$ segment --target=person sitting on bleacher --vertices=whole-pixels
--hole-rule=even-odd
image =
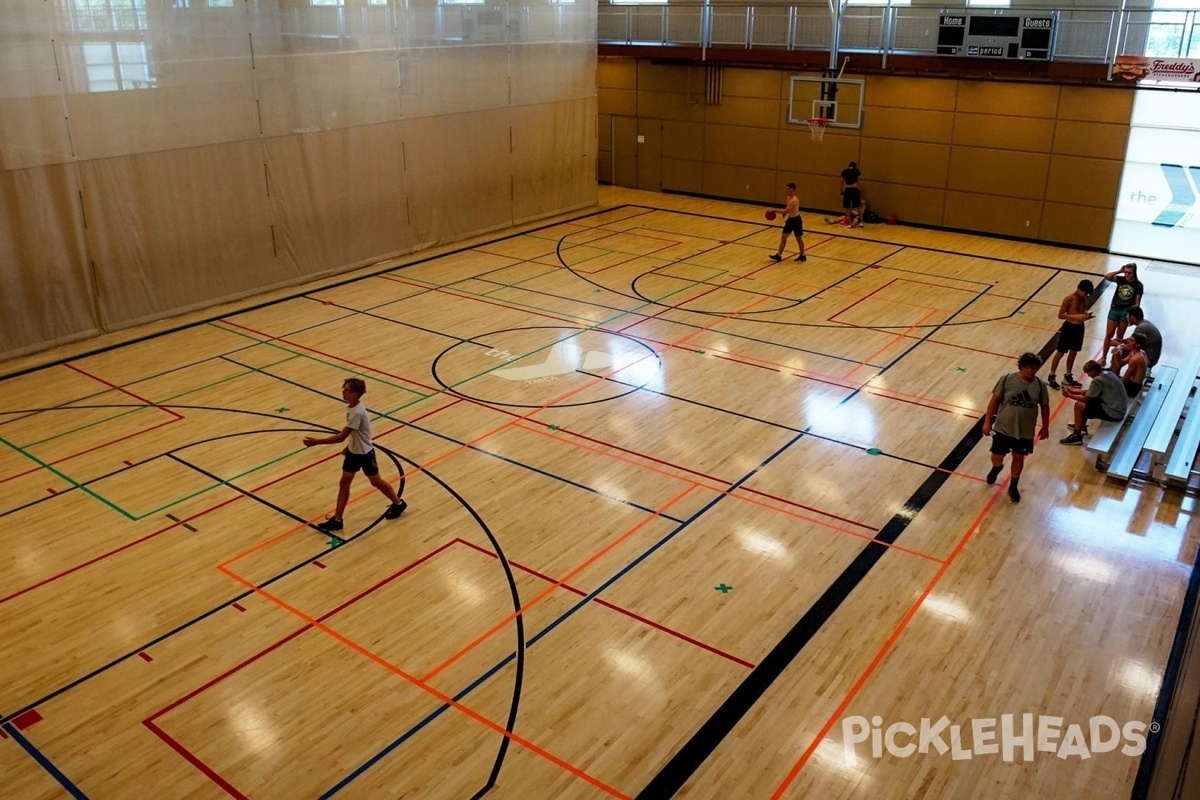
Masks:
[[[1112,371],[1120,376],[1128,398],[1134,398],[1139,395],[1143,387],[1148,369],[1147,358],[1144,348],[1147,342],[1147,338],[1144,334],[1135,332],[1127,339],[1123,345],[1113,351],[1112,366]]]
[[[1128,401],[1128,396],[1120,378],[1114,373],[1104,369],[1100,363],[1090,359],[1083,365],[1083,371],[1091,380],[1086,390],[1076,387],[1063,386],[1062,392],[1065,397],[1075,400],[1074,424],[1069,424],[1070,434],[1059,442],[1070,446],[1082,444],[1084,435],[1088,435],[1087,424],[1088,419],[1099,419],[1117,422],[1124,420]]]
[[[1141,333],[1147,338],[1143,348],[1148,364],[1146,376],[1149,379],[1153,369],[1157,364],[1161,355],[1163,341],[1161,333],[1153,323],[1145,319],[1143,309],[1139,306],[1134,306],[1127,311],[1127,319],[1134,327],[1134,333]]]

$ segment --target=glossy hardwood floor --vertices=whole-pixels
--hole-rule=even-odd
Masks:
[[[0,510],[7,536],[0,563],[0,797],[473,798],[1129,798],[1141,761],[1197,556],[1196,495],[1107,481],[1082,449],[1060,446],[1068,407],[1056,394],[1052,437],[1027,461],[1020,504],[983,480],[989,457],[978,424],[993,385],[1023,351],[1048,349],[1059,301],[1084,276],[1099,277],[1125,258],[895,225],[846,230],[806,213],[807,263],[769,261],[780,234],[755,206],[604,188],[601,208],[382,266],[146,339],[140,330],[0,366]],[[360,476],[353,487],[342,541],[313,528],[332,510],[340,467],[339,449],[299,443],[343,426],[342,379],[364,377],[384,477],[401,487],[409,508],[399,520],[381,519],[387,502]],[[1197,343],[1200,269],[1143,263],[1147,314],[1166,334],[1165,365]],[[1099,349],[1102,321],[1095,321],[1082,360]]]

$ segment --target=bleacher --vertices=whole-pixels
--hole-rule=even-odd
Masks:
[[[1200,409],[1193,399],[1197,379],[1200,375],[1200,347],[1192,347],[1179,367],[1158,367],[1154,380],[1131,407],[1129,413],[1133,418],[1126,428],[1124,422],[1107,422],[1096,426],[1087,448],[1097,454],[1097,469],[1106,470],[1110,477],[1127,481],[1136,476],[1186,488],[1190,485],[1200,441]]]

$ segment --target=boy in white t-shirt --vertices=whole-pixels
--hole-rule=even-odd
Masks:
[[[392,486],[380,476],[372,439],[372,432],[368,412],[361,399],[366,390],[365,382],[358,378],[350,378],[343,381],[342,396],[347,404],[346,425],[339,433],[325,438],[305,437],[302,443],[307,447],[323,444],[336,444],[347,441],[338,492],[335,514],[315,527],[323,532],[332,533],[343,529],[343,515],[349,498],[350,488],[356,472],[361,469],[373,486],[390,500],[391,504],[383,516],[388,519],[398,518],[407,507],[406,502],[399,498]]]

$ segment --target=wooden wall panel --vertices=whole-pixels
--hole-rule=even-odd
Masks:
[[[776,100],[786,96],[783,77],[779,71],[775,70],[725,68],[723,72],[722,83],[724,97],[738,97],[761,98]]]
[[[870,76],[867,80],[867,90],[866,94],[868,114],[873,107],[892,107],[910,109],[952,111],[956,109],[958,81],[910,77]]]
[[[1055,138],[1055,121],[1051,119],[1024,118],[961,113],[954,116],[953,144],[961,146],[991,148],[1049,153]]]
[[[1132,92],[1101,87],[900,76],[865,77],[865,116],[862,130],[829,128],[821,142],[812,142],[807,127],[787,121],[793,77],[820,78],[814,73],[782,68],[724,67],[721,104],[709,106],[704,89],[705,65],[642,63],[637,68],[637,113],[661,125],[661,185],[697,193],[778,203],[783,182],[797,182],[803,208],[835,211],[840,205],[837,193],[838,174],[852,160],[862,168],[864,196],[874,208],[912,222],[1050,241],[1095,244],[1098,233],[1110,229],[1132,106]],[[795,83],[793,113],[807,115],[820,83]],[[1091,231],[1066,237],[1057,219],[1086,219]],[[601,67],[609,92],[629,75]],[[839,99],[841,106],[856,105],[858,89],[844,90]],[[1095,211],[1106,219],[1097,227]],[[1048,222],[1042,229],[1043,205]]]
[[[704,158],[705,125],[698,123],[689,123],[670,121],[661,121],[663,133],[663,156],[667,157],[701,162]]]
[[[978,148],[957,147],[952,150],[947,188],[966,192],[1032,199],[1041,199],[1044,195],[1050,159],[1049,154]]]
[[[637,97],[637,112],[643,116],[684,121],[703,122],[705,115],[705,107],[702,101],[698,102],[683,93],[672,93],[657,91],[639,91]]]
[[[1038,200],[1029,200],[953,191],[947,191],[943,224],[946,227],[1028,238],[1038,238],[1042,215],[1042,202]]]
[[[850,161],[859,161],[860,139],[854,131],[844,134],[827,131],[822,141],[813,141],[806,127],[798,129],[790,125],[787,130],[782,131],[779,137],[777,162],[779,170],[820,174],[827,173],[838,173]]]
[[[662,161],[662,189],[667,190],[701,194],[704,189],[704,166],[702,162],[664,157]]]
[[[1122,162],[1061,156],[1056,156],[1051,160],[1045,198],[1049,202],[1055,202],[1111,209],[1115,207],[1123,166]]]
[[[675,93],[692,96],[703,101],[705,82],[704,67],[675,64],[658,64],[647,61],[639,61],[637,71],[637,84],[638,90]]]
[[[960,112],[1025,117],[1055,118],[1057,111],[1059,87],[1054,85],[1004,83],[992,81],[987,82],[959,81],[956,110]]]
[[[865,113],[862,135],[873,138],[900,139],[938,143],[951,143],[955,132],[956,118],[952,112],[920,109],[905,109],[886,107],[868,107]]]
[[[617,59],[603,58],[598,60],[597,67],[597,84],[598,88],[627,89],[637,89],[637,62],[626,59]]]
[[[778,132],[773,130],[710,124],[706,128],[704,143],[704,158],[707,162],[740,165],[775,170]]]
[[[863,138],[859,165],[864,173],[864,180],[879,180],[896,183],[938,188],[945,188],[949,167],[951,149],[948,145]]]
[[[1128,124],[1121,125],[1059,120],[1056,125],[1056,129],[1052,151],[1057,154],[1071,155],[1123,161],[1130,129]]]
[[[741,199],[766,203],[777,196],[782,196],[782,187],[776,187],[776,172],[772,169],[755,169],[739,166],[708,163],[704,165],[702,193],[725,198]]]
[[[745,98],[725,95],[720,106],[706,106],[705,121],[710,124],[752,126],[773,129],[778,128],[781,122],[781,107],[778,99]]]
[[[901,222],[910,222],[928,225],[942,225],[946,195],[945,190],[887,183],[877,181],[868,183],[864,180],[863,195],[869,208],[882,216],[889,214],[895,214]]]
[[[1111,234],[1113,221],[1113,214],[1111,209],[1046,202],[1044,206],[1040,234],[1042,238],[1052,241],[1102,249],[1107,249]]]
[[[602,113],[630,116],[638,114],[638,95],[636,91],[623,89],[603,88],[598,88],[598,106]]]
[[[1134,95],[1133,87],[1125,86],[1114,88],[1062,86],[1060,92],[1058,119],[1063,120],[1074,120],[1086,122],[1104,122],[1128,126],[1132,115],[1132,107]]]

